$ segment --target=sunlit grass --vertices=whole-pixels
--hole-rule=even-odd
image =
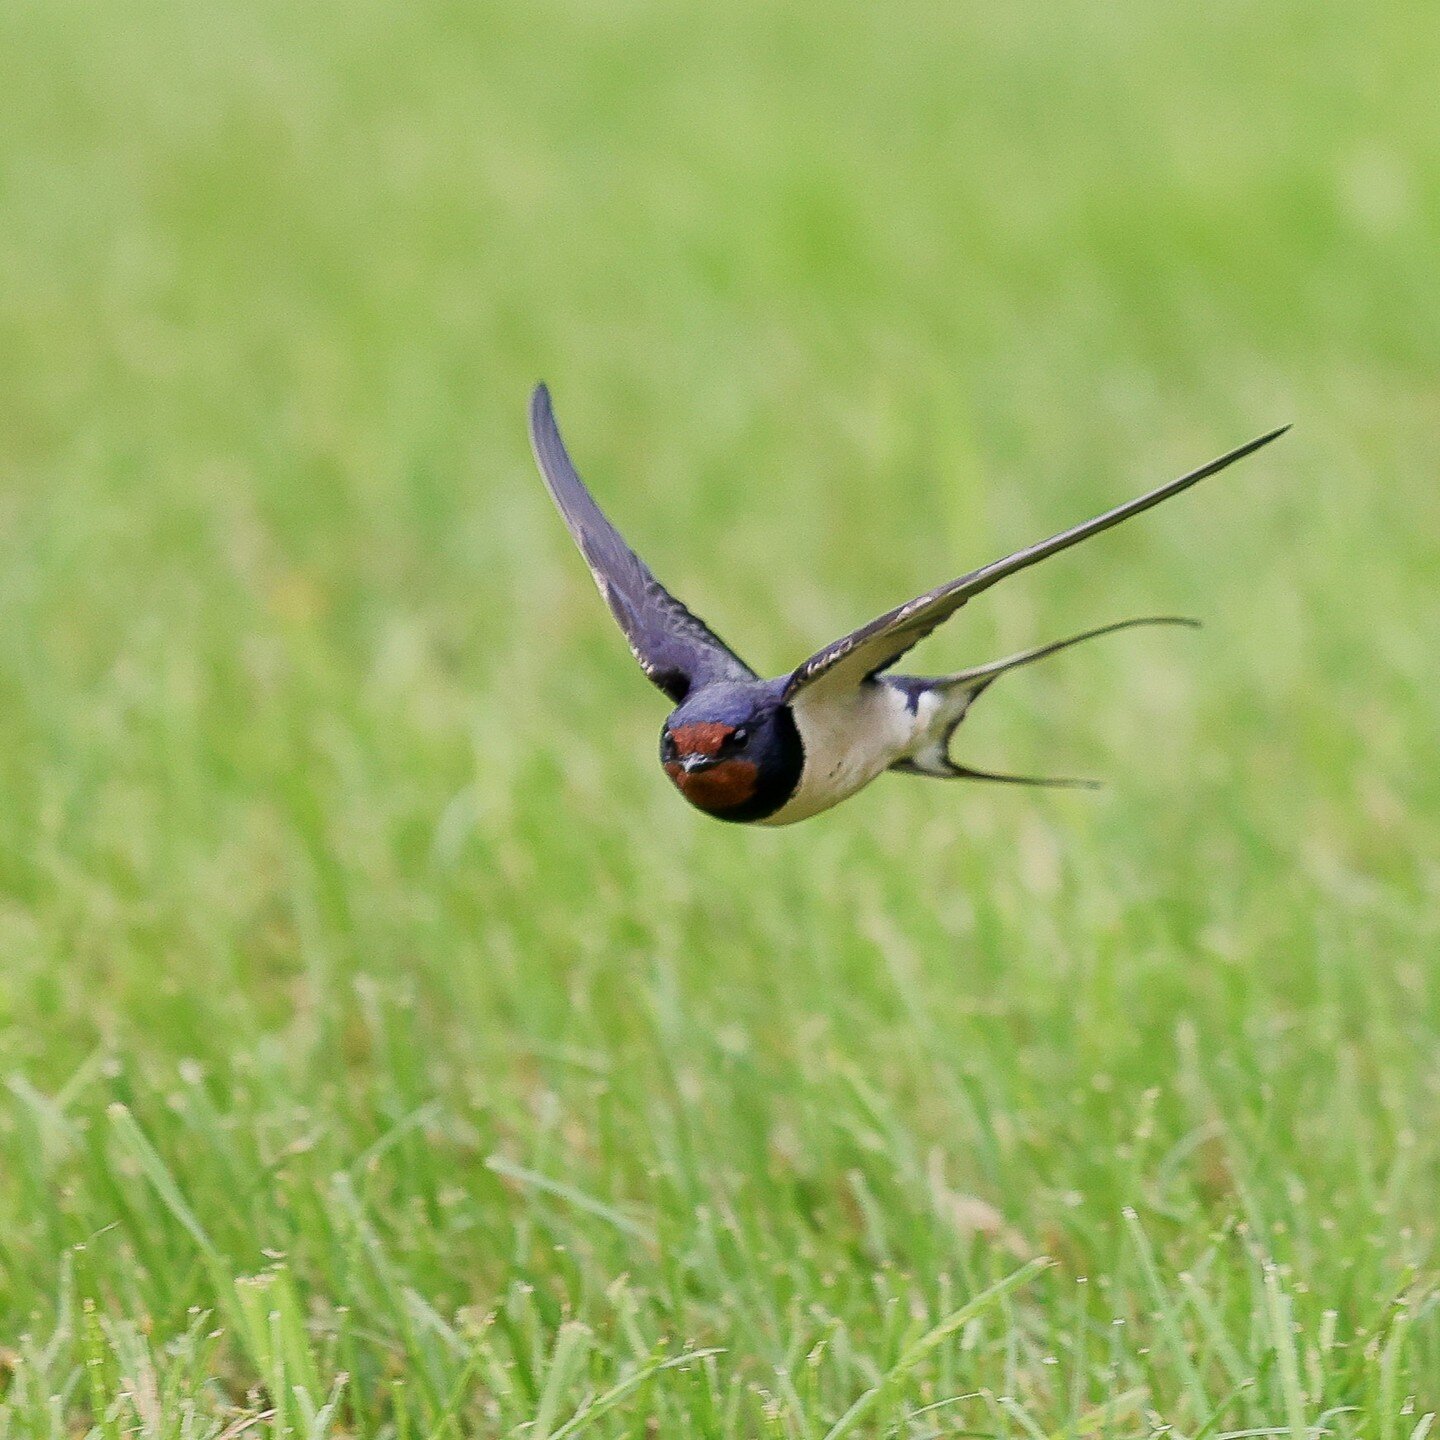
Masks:
[[[0,1435],[746,1436],[1342,1435],[1424,1440],[1440,1400],[1435,1241],[1440,1198],[1440,818],[1436,438],[1440,165],[1427,147],[1440,34],[1397,6],[1054,7],[253,5],[19,0],[0,21],[0,1079]],[[661,574],[755,664],[774,673],[880,609],[1289,420],[1292,436],[1180,502],[984,598],[919,655],[945,669],[1136,612],[1194,613],[1203,632],[1120,635],[996,688],[963,732],[975,764],[1105,775],[1101,795],[1028,795],[888,777],[837,813],[779,834],[711,825],[683,808],[654,763],[663,702],[637,674],[530,467],[523,406],[541,377],[594,487]]]

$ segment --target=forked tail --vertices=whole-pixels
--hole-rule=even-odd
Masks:
[[[1175,625],[1199,628],[1199,622],[1183,616],[1138,617],[1102,626],[980,666],[941,677],[892,676],[889,681],[903,689],[917,714],[923,716],[928,707],[931,711],[925,739],[911,755],[889,767],[894,771],[940,778],[960,778],[1056,788],[1097,788],[1100,782],[1086,779],[1027,776],[991,772],[960,765],[951,759],[948,752],[952,736],[976,699],[1000,676],[1091,639],[1129,628],[1156,625]]]

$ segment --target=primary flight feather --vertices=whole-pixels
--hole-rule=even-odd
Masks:
[[[810,817],[849,797],[887,769],[930,776],[1059,785],[1085,783],[998,774],[957,764],[948,754],[951,738],[974,701],[1000,674],[1096,636],[1139,624],[1194,624],[1176,617],[1148,617],[1108,625],[998,661],[946,676],[922,677],[886,673],[902,656],[984,589],[1168,499],[1276,439],[1287,427],[1278,428],[1163,486],[919,596],[824,647],[787,675],[764,680],[661,584],[608,520],[580,478],[560,436],[546,385],[533,392],[530,409],[530,437],[543,478],[643,672],[675,705],[662,730],[660,759],[667,774],[690,803],[718,819],[779,825]]]

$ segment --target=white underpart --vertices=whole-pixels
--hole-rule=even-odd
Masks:
[[[857,792],[898,760],[909,758],[927,743],[945,702],[938,694],[922,694],[917,710],[911,710],[904,692],[884,681],[866,681],[859,686],[829,687],[822,682],[802,690],[791,705],[805,754],[801,781],[788,801],[762,824],[777,825],[789,824],[822,812]]]

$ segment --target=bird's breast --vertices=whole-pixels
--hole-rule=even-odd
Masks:
[[[818,814],[857,792],[907,752],[914,739],[916,720],[901,691],[883,682],[868,681],[833,694],[822,683],[801,692],[791,704],[804,753],[800,780],[789,800],[762,823],[782,826]]]

